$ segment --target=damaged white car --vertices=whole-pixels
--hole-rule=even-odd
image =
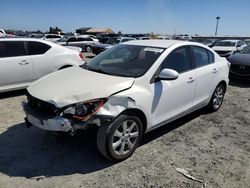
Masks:
[[[68,132],[73,133],[80,129],[85,129],[89,126],[98,126],[97,143],[100,152],[108,159],[120,161],[130,157],[140,143],[143,134],[189,113],[206,106],[212,111],[217,111],[221,106],[228,82],[229,65],[226,59],[219,56],[211,49],[198,43],[179,41],[140,40],[142,41],[131,41],[117,45],[97,56],[82,67],[74,67],[53,73],[42,78],[30,85],[27,89],[27,101],[23,102],[23,107],[26,114],[25,122],[28,127],[34,125],[44,130]]]

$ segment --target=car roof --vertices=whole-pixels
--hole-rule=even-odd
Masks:
[[[131,40],[133,41],[129,41],[122,44],[126,44],[135,45],[147,46],[156,47],[167,48],[173,45],[178,43],[193,44],[197,44],[197,43],[185,41],[173,40]]]
[[[241,40],[239,40],[222,40],[219,42],[237,42]]]
[[[52,42],[41,39],[24,37],[14,38],[16,37],[6,38],[1,38],[0,36],[0,41],[32,41],[39,42],[47,44],[51,46],[55,46],[59,45]]]

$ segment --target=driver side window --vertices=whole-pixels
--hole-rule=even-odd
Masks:
[[[191,69],[190,54],[188,47],[181,47],[176,49],[172,52],[171,52],[163,62],[161,65],[161,70],[166,69],[164,68],[171,69],[172,69],[178,72],[178,73],[182,73],[187,71]]]

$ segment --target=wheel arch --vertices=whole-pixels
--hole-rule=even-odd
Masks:
[[[60,70],[74,66],[69,64],[68,65],[64,65],[59,68],[58,70]]]
[[[221,84],[225,87],[225,92],[227,89],[227,84],[225,80],[221,80],[217,85],[216,87]]]
[[[126,109],[119,114],[118,116],[122,114],[131,115],[133,115],[139,118],[142,122],[143,129],[143,133],[145,133],[147,129],[147,124],[148,122],[145,114],[142,110],[135,108],[128,108],[130,109]]]

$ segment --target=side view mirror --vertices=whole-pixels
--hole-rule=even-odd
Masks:
[[[176,71],[172,69],[163,69],[160,73],[158,78],[161,80],[174,80],[178,78],[179,77],[179,73]]]

